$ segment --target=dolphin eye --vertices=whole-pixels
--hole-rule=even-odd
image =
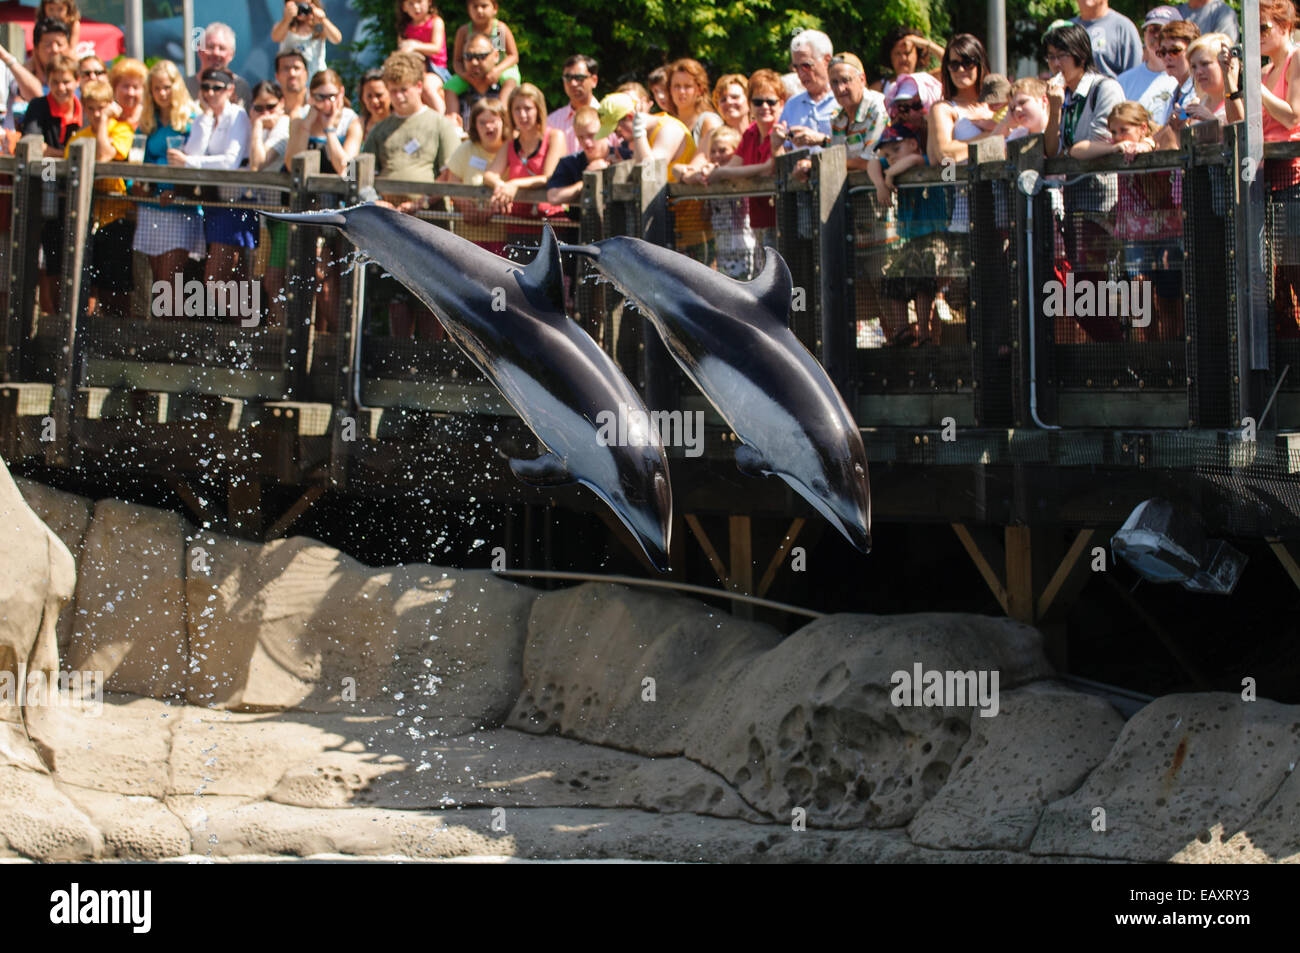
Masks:
[[[865,476],[865,471],[863,466],[859,463],[854,463],[854,471],[858,477]]]

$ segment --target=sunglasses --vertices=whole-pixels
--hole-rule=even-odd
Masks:
[[[805,62],[792,62],[792,68],[797,71],[814,68],[814,61],[807,61]]]
[[[252,108],[253,113],[256,114],[269,113],[275,110],[279,104],[277,103],[273,103],[271,104],[254,104]]]
[[[966,57],[968,58],[956,59],[950,61],[950,68],[974,69],[980,65],[977,59]]]
[[[321,92],[312,93],[312,97],[315,102],[325,102],[334,98],[338,95],[337,91],[325,93]]]
[[[486,52],[474,53],[465,52],[462,57],[467,61],[479,61],[485,59],[492,54]]]
[[[589,78],[590,74],[567,74],[563,74],[563,78],[566,82],[577,83],[582,82]]]
[[[894,104],[897,112],[921,111],[925,107],[919,102],[903,102]]]
[[[1178,47],[1162,48],[1159,50],[1159,54],[1163,57],[1182,55],[1188,47],[1182,46]]]
[[[107,71],[104,69],[84,69],[79,71],[79,75],[85,77],[106,75]]]
[[[204,92],[219,92],[231,88],[224,84],[205,83],[200,85],[200,89]]]
[[[760,98],[751,98],[750,103],[756,107],[766,106],[771,107],[775,107],[780,104],[780,100],[775,98]]]

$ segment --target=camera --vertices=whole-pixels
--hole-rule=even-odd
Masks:
[[[304,17],[308,17],[312,15],[312,8],[310,3],[298,2],[297,7],[298,15]]]
[[[1241,60],[1243,57],[1243,49],[1242,45],[1238,44],[1232,46],[1229,51],[1229,58]]]

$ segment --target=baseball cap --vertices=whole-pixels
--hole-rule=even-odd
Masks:
[[[875,148],[877,152],[882,146],[910,139],[919,140],[917,132],[904,124],[895,122],[887,126],[880,136]]]
[[[1144,27],[1155,24],[1163,25],[1183,19],[1175,7],[1168,5],[1160,5],[1152,9],[1147,13],[1142,25]]]
[[[891,108],[895,100],[919,97],[923,105],[927,109],[942,97],[942,87],[938,80],[927,73],[904,74],[886,88],[886,107]]]
[[[596,108],[600,121],[600,126],[597,132],[597,138],[604,138],[609,136],[622,119],[636,111],[636,104],[630,95],[619,93],[611,93],[598,103]]]
[[[851,66],[859,72],[859,74],[865,75],[865,70],[859,57],[852,53],[848,52],[844,52],[835,55],[831,61],[831,67],[840,64],[846,64]]]

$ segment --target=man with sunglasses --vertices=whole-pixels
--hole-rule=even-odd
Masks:
[[[486,98],[501,98],[502,80],[490,81],[489,76],[495,66],[498,52],[487,35],[475,32],[467,39],[462,56],[466,76],[453,76],[444,88],[448,118],[459,119],[462,128],[468,129],[470,122],[470,114],[475,104]]]
[[[1137,102],[1147,109],[1157,127],[1167,123],[1174,93],[1178,86],[1177,82],[1165,69],[1165,65],[1161,52],[1161,31],[1166,24],[1176,22],[1182,19],[1173,6],[1163,5],[1152,8],[1146,15],[1143,25],[1144,58],[1141,63],[1117,77],[1127,100]]]
[[[1114,78],[1140,64],[1143,56],[1142,40],[1133,22],[1123,15],[1110,9],[1109,0],[1076,0],[1079,15],[1069,21],[1084,27],[1088,33],[1092,47],[1094,63],[1098,71],[1107,77]]]
[[[825,33],[815,30],[804,30],[796,35],[791,42],[791,64],[804,88],[801,92],[787,101],[780,117],[780,123],[785,126],[787,138],[783,148],[787,150],[806,148],[819,149],[829,144],[831,131],[831,119],[838,107],[829,80],[829,69],[833,52],[831,40]]]
[[[598,83],[598,61],[591,57],[579,54],[570,57],[564,62],[562,76],[565,92],[569,98],[569,103],[551,112],[546,119],[548,128],[559,129],[565,134],[566,156],[573,155],[583,149],[574,130],[574,117],[579,110],[589,107],[594,109],[598,103],[593,93]],[[610,147],[616,147],[618,143],[616,135],[611,135]]]
[[[1167,72],[1176,83],[1166,120],[1176,136],[1187,123],[1186,103],[1195,97],[1193,80],[1187,55],[1187,49],[1200,34],[1199,28],[1192,21],[1180,20],[1165,25],[1161,30],[1160,51]]]

